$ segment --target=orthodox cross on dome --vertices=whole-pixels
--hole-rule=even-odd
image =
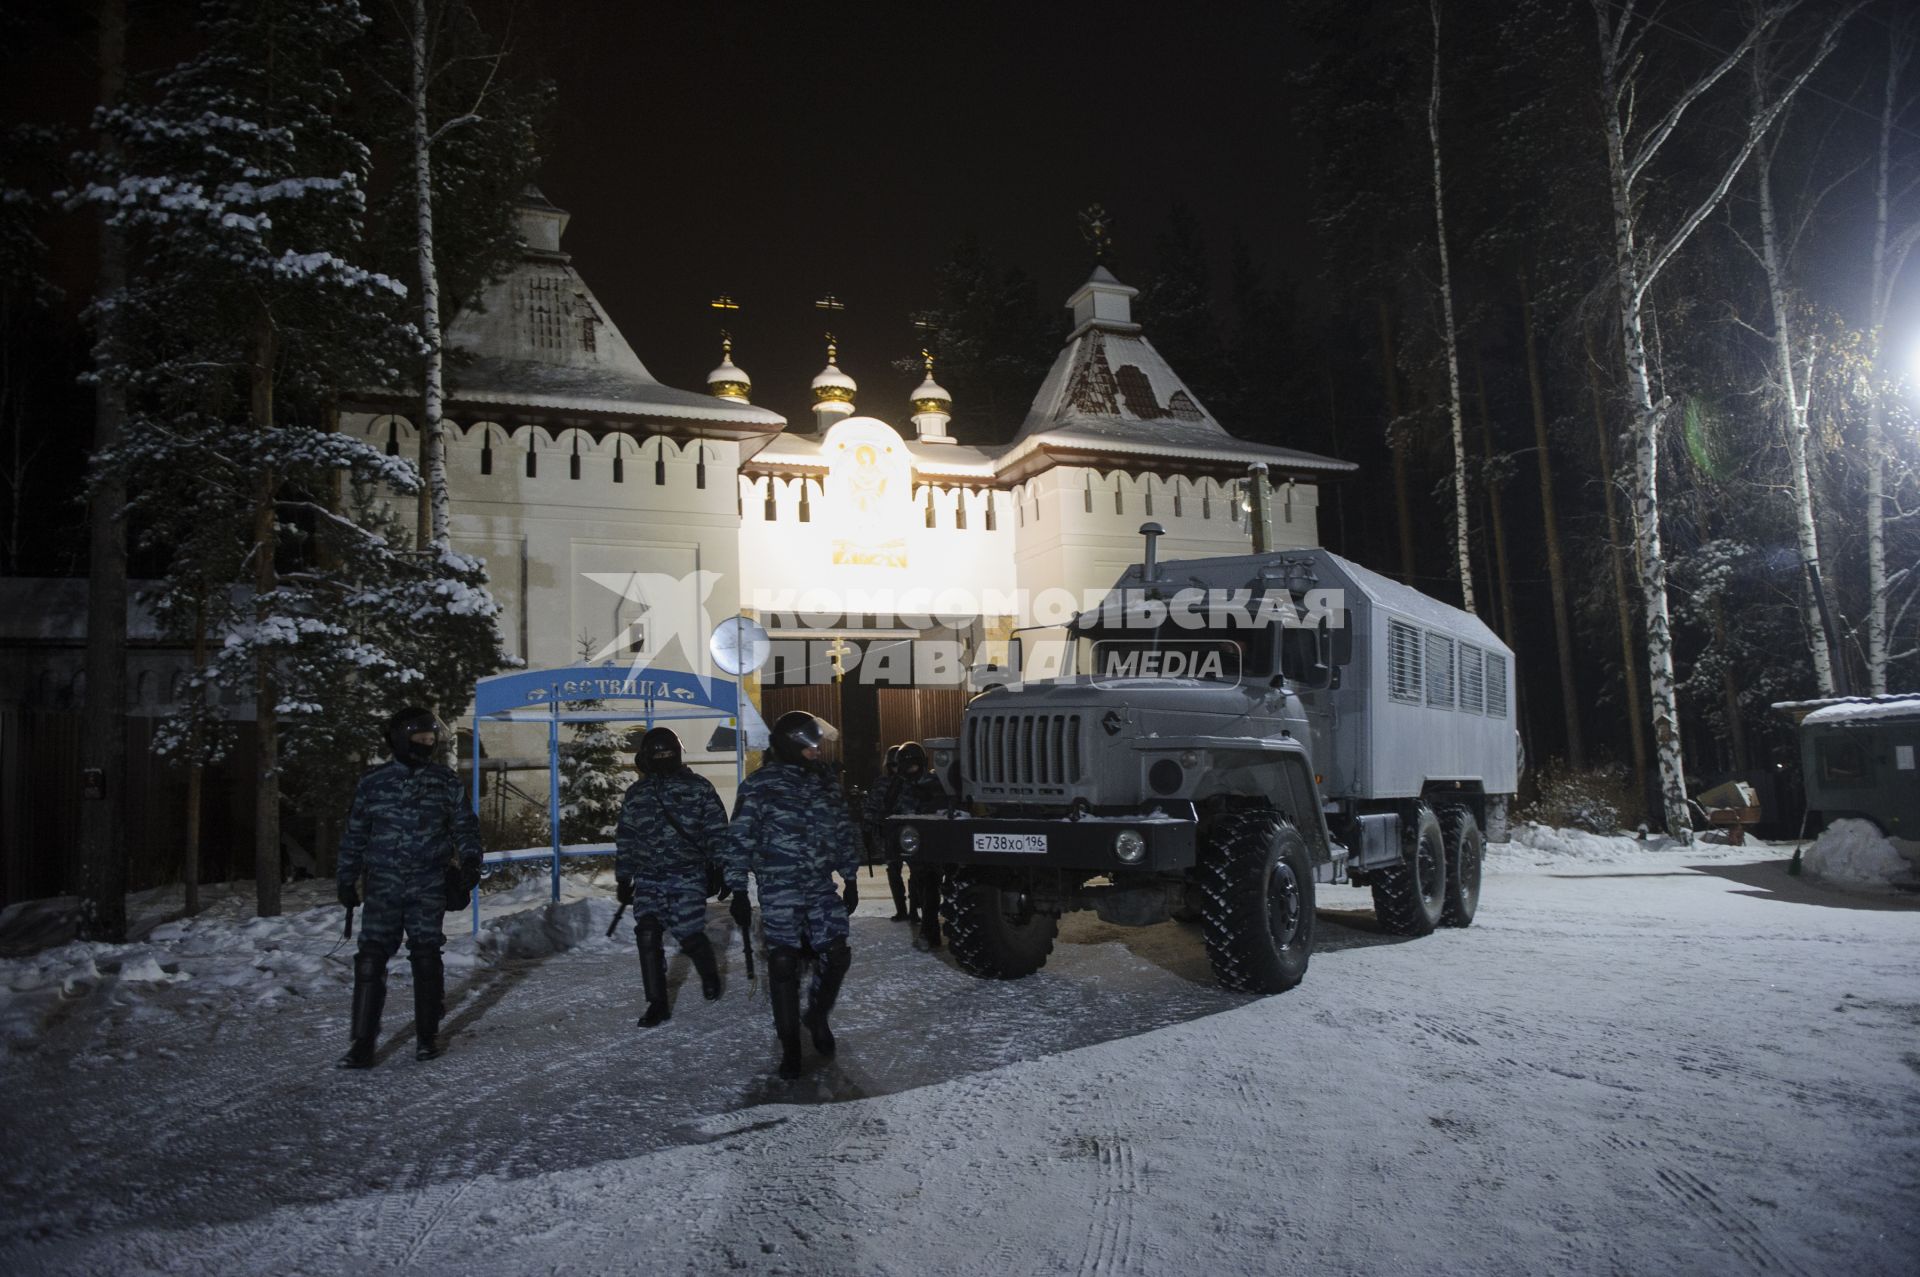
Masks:
[[[739,312],[740,306],[729,293],[722,292],[709,302],[709,309],[716,312],[723,318],[730,312]],[[731,353],[731,333],[728,327],[722,326],[719,330],[723,344],[723,353]]]
[[[1097,262],[1104,262],[1112,249],[1111,218],[1101,204],[1095,203],[1079,213],[1082,236],[1092,248]]]
[[[920,353],[923,360],[928,378],[932,379],[934,364],[934,356],[929,348],[923,348]]]
[[[816,309],[831,312],[838,312],[846,310],[844,302],[832,293],[828,293],[821,298],[816,300],[814,304]]]

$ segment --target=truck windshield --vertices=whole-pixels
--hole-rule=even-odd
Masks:
[[[1152,629],[1098,628],[1079,631],[1075,640],[1073,673],[1105,678],[1182,677],[1234,683],[1247,679],[1267,679],[1273,675],[1271,647],[1265,631],[1242,628],[1196,629],[1168,623]]]

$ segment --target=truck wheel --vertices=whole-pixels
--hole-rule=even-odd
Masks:
[[[1305,842],[1294,826],[1274,813],[1261,811],[1229,814],[1218,822],[1202,854],[1199,876],[1206,950],[1218,982],[1228,990],[1274,994],[1294,987],[1305,974],[1312,948],[1315,918],[1313,869]]]
[[[1030,975],[1045,965],[1057,933],[1058,918],[1029,909],[1020,914],[1008,914],[997,882],[962,869],[955,869],[950,879],[942,909],[949,950],[964,971],[983,978],[1016,979]]]
[[[1464,927],[1471,925],[1477,909],[1484,851],[1484,838],[1470,809],[1462,805],[1451,805],[1441,809],[1439,816],[1447,858],[1447,879],[1442,920],[1443,926]]]
[[[1439,820],[1432,809],[1422,802],[1415,810],[1415,818],[1403,834],[1407,847],[1401,864],[1371,872],[1372,892],[1376,915],[1383,929],[1393,935],[1426,936],[1440,923],[1446,901],[1446,847]]]

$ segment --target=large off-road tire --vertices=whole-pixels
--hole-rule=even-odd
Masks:
[[[1304,840],[1292,824],[1269,810],[1230,813],[1218,820],[1201,854],[1199,872],[1206,951],[1219,984],[1232,991],[1278,993],[1294,987],[1306,973],[1314,936],[1314,870]]]
[[[1446,901],[1446,848],[1438,816],[1424,802],[1416,807],[1413,820],[1403,825],[1403,859],[1399,865],[1372,871],[1370,877],[1376,916],[1383,929],[1392,935],[1428,936],[1441,921]]]
[[[1449,805],[1440,810],[1439,817],[1446,853],[1447,877],[1442,922],[1445,926],[1462,927],[1470,926],[1476,913],[1480,890],[1485,841],[1472,811],[1464,805]]]
[[[1027,910],[1020,914],[1007,913],[999,886],[991,879],[965,869],[955,869],[948,882],[941,912],[947,931],[946,944],[961,969],[982,978],[1017,979],[1031,974],[1043,967],[1053,947],[1059,921],[1056,916]]]

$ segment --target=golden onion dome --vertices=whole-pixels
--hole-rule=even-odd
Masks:
[[[910,401],[915,414],[936,413],[952,415],[952,400],[950,394],[934,380],[933,369],[934,359],[930,352],[922,350],[926,371],[924,380],[911,394]]]
[[[731,360],[731,338],[723,338],[723,357],[721,363],[708,374],[707,381],[709,392],[717,397],[745,403],[750,402],[751,378]]]
[[[857,383],[837,365],[837,344],[829,338],[827,350],[827,366],[812,380],[811,387],[816,403],[852,403],[857,389]]]

